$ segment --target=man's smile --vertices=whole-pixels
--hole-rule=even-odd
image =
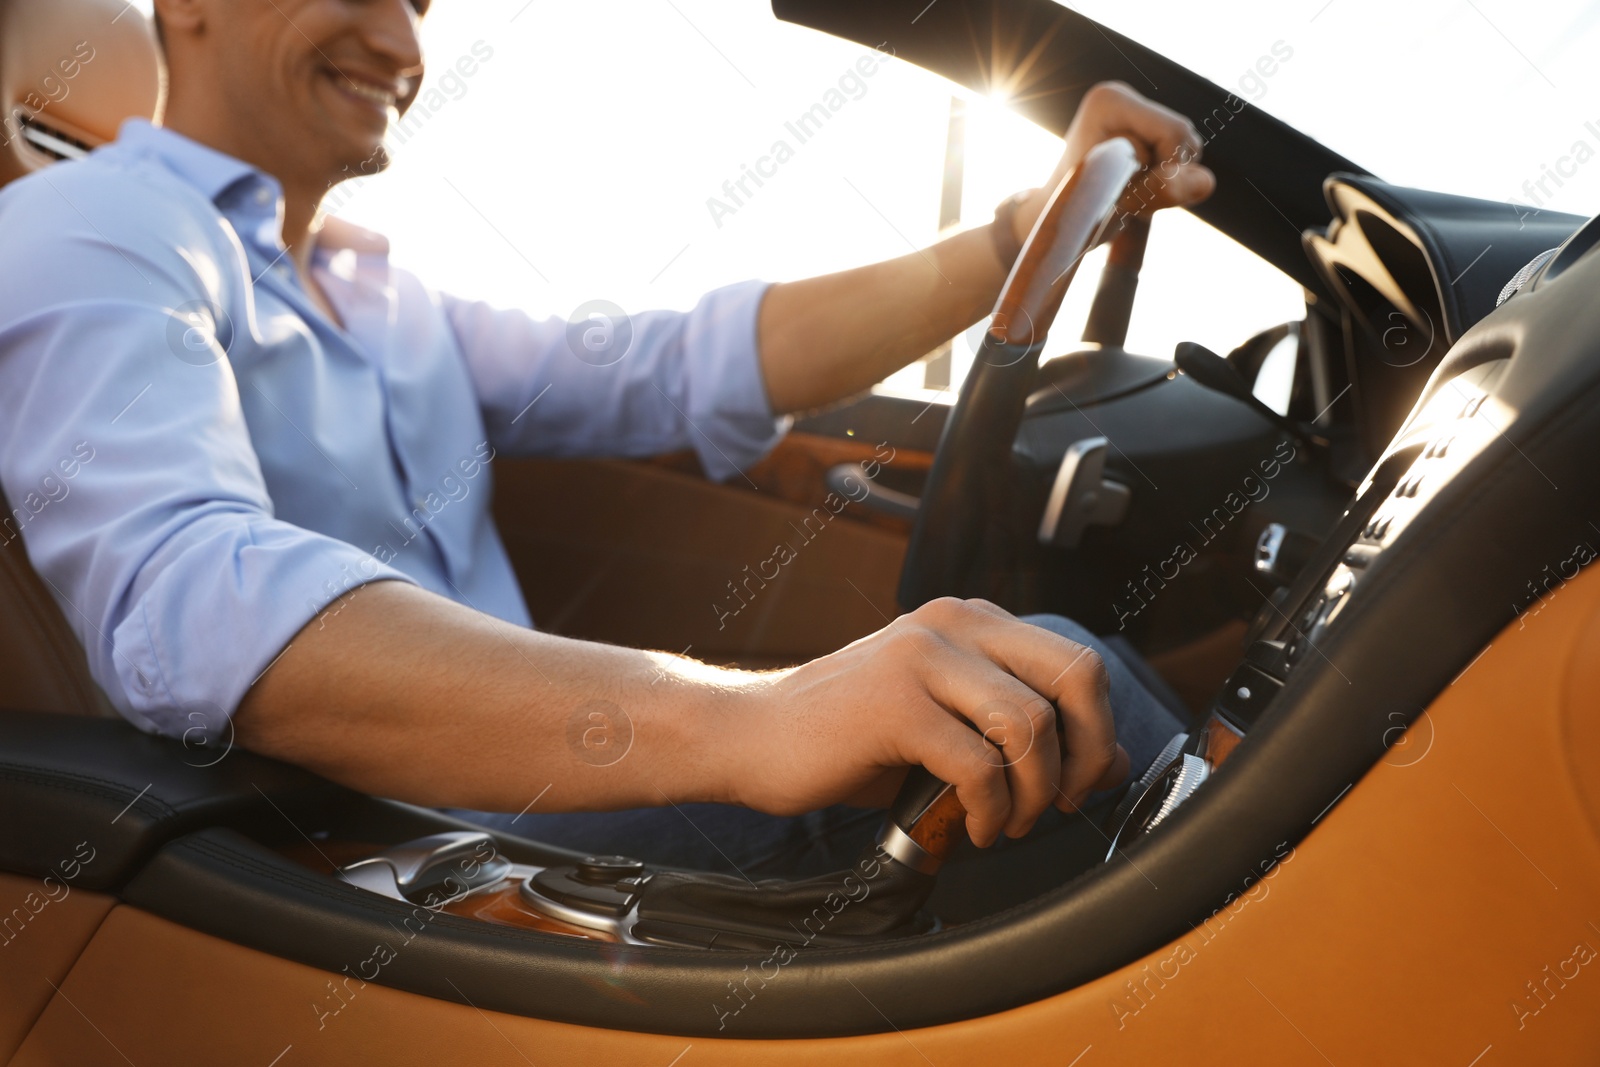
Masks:
[[[405,79],[388,79],[327,66],[321,73],[343,97],[359,104],[387,122],[391,114],[397,110],[397,102],[404,94],[408,87]]]

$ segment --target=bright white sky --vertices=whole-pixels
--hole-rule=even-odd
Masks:
[[[862,47],[776,21],[764,0],[611,0],[590,4],[529,0],[436,0],[425,26],[430,87],[448,90],[445,104],[395,154],[391,171],[353,191],[338,213],[390,236],[398,260],[441,289],[563,318],[589,299],[607,299],[628,310],[691,306],[706,289],[744,278],[792,279],[904,253],[934,240],[951,84],[910,64],[891,60],[743,206],[717,224],[705,203],[781,138],[796,143],[783,126],[819,100],[864,53]],[[1576,141],[1600,152],[1599,6],[1576,0],[1176,0],[1076,0],[1071,6],[1154,47],[1312,134],[1390,181],[1533,203],[1523,186],[1574,153]],[[1167,212],[1156,222],[1129,347],[1164,356],[1184,337],[1225,352],[1256,330],[1300,316],[1299,288],[1187,214]],[[987,99],[970,101],[964,220],[982,223],[1002,196],[1047,178],[1060,142]],[[1600,209],[1600,159],[1566,163],[1562,188],[1546,179],[1544,206],[1586,215]],[[1057,325],[1057,347],[1077,336],[1097,266],[1090,265]],[[1269,79],[1241,86],[1239,79],[1279,41],[1294,53]],[[445,85],[443,75],[476,45],[494,50],[473,76]],[[914,367],[892,383],[903,391],[921,383]]]

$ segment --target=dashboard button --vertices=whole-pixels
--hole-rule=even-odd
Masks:
[[[1242,663],[1231,674],[1217,700],[1217,707],[1235,725],[1246,728],[1253,724],[1283,685],[1280,680],[1250,663]]]
[[[1352,568],[1365,568],[1379,554],[1380,549],[1374,546],[1360,545],[1352,545],[1346,551],[1343,561],[1346,565]]]
[[[1330,601],[1334,600],[1346,594],[1354,587],[1355,577],[1352,571],[1345,567],[1338,567],[1325,586],[1323,596]]]
[[[623,879],[641,874],[644,870],[643,862],[629,857],[614,855],[591,855],[580,860],[576,867],[576,878],[581,881],[597,885],[619,884]]]

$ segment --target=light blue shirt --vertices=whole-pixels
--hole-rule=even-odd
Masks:
[[[444,296],[388,262],[385,240],[333,218],[320,234],[312,270],[344,325],[331,324],[302,290],[281,244],[281,188],[271,176],[181,136],[136,119],[86,161],[56,165],[0,191],[0,481],[13,511],[0,519],[0,552],[25,549],[84,643],[92,673],[121,713],[144,729],[179,735],[203,722],[217,727],[297,633],[347,590],[376,579],[405,580],[519,626],[532,625],[489,511],[493,455],[641,455],[693,447],[711,478],[726,478],[761,457],[787,428],[771,414],[757,357],[756,316],[766,286],[753,280],[710,292],[691,312],[645,312],[622,322],[567,323]]]

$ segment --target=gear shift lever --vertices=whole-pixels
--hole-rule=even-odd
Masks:
[[[655,941],[665,931],[679,944],[712,944],[722,947],[762,943],[763,938],[779,937],[793,940],[797,930],[809,942],[848,944],[865,937],[901,936],[927,931],[931,924],[919,911],[934,886],[933,876],[963,832],[966,813],[953,788],[922,767],[912,767],[896,797],[876,846],[867,849],[851,869],[799,881],[766,880],[757,882],[712,873],[656,872],[640,898],[633,934]],[[841,914],[814,929],[807,924],[828,916],[827,901]],[[843,911],[842,900],[859,898],[860,902]]]

